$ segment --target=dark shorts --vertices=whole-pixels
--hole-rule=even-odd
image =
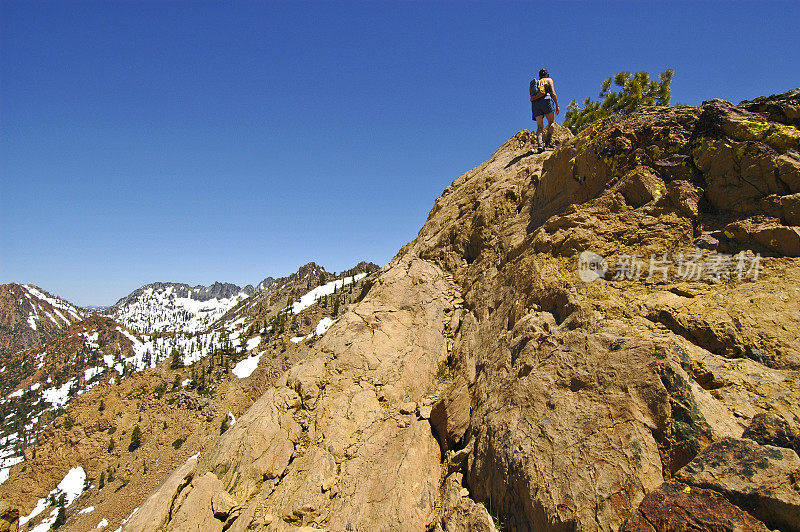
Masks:
[[[547,114],[555,112],[555,106],[553,101],[548,95],[535,101],[531,102],[532,106],[532,117],[534,120],[539,116],[543,116]]]

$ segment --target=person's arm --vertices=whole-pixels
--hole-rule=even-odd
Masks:
[[[560,110],[556,93],[554,88],[554,84],[551,77],[549,81],[551,95],[554,101],[556,110],[555,109],[556,114],[559,114]]]

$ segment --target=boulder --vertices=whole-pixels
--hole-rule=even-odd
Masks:
[[[708,446],[676,474],[675,478],[686,484],[716,491],[738,506],[765,523],[768,527],[790,532],[800,531],[800,492],[797,488],[797,480],[800,476],[800,458],[793,450],[769,445],[761,445],[750,439],[725,438]]]
[[[654,161],[653,166],[657,173],[662,176],[668,181],[685,180],[691,179],[692,174],[690,158],[686,155],[680,154],[674,154],[667,157]]]
[[[173,502],[170,521],[165,531],[198,532],[222,532],[225,519],[227,519],[227,514],[218,518],[213,509],[213,500],[220,501],[219,493],[223,492],[222,484],[214,474],[210,472],[192,480],[190,485]]]
[[[795,257],[800,256],[800,227],[783,226],[778,218],[751,218],[730,223],[724,229],[725,236],[747,246],[754,246],[758,249],[763,249],[783,255]]]
[[[293,389],[300,395],[304,407],[309,408],[313,407],[319,395],[325,375],[325,362],[320,358],[314,358],[312,359],[302,360],[288,371],[286,379],[288,387]]]
[[[443,450],[454,449],[458,447],[469,425],[470,420],[471,402],[467,381],[459,376],[450,386],[442,398],[434,405],[430,412],[430,421],[438,436]]]
[[[174,502],[189,485],[195,476],[197,463],[196,459],[190,459],[168,476],[156,490],[147,498],[139,509],[133,515],[125,525],[126,532],[148,532],[162,529],[170,520]]]
[[[667,197],[682,216],[692,218],[697,217],[700,211],[700,203],[702,195],[698,189],[688,181],[684,180],[675,180],[668,183],[666,188],[667,192]]]
[[[761,96],[749,101],[740,102],[740,106],[749,111],[762,114],[771,120],[800,128],[800,89],[794,89],[781,94],[768,96]]]
[[[238,507],[238,504],[235,499],[223,490],[217,490],[212,497],[211,502],[212,511],[214,515],[214,517],[224,522],[233,514]]]
[[[666,190],[664,182],[655,174],[651,168],[643,165],[640,165],[624,175],[617,188],[622,194],[628,204],[634,207],[639,207],[652,201],[658,199],[665,194]]]
[[[768,532],[768,528],[748,513],[729,502],[714,491],[690,486],[677,482],[666,482],[657,489],[647,494],[636,510],[621,526],[620,532],[679,532],[691,530],[712,530],[716,532]]]
[[[484,505],[476,503],[469,496],[469,491],[462,486],[463,478],[462,473],[453,473],[446,478],[443,484],[443,494],[440,512],[440,517],[437,521],[435,529],[438,532],[493,532],[497,530],[494,521]]]
[[[742,438],[747,438],[753,440],[762,445],[769,445],[793,449],[800,455],[800,439],[794,432],[789,424],[782,418],[776,415],[762,412],[753,417],[750,424],[742,435]]]

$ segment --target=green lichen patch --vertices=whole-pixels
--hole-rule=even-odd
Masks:
[[[737,122],[733,128],[731,136],[736,140],[744,140],[764,142],[780,152],[783,153],[790,149],[800,149],[800,131],[795,127],[773,122],[749,120],[745,119]]]

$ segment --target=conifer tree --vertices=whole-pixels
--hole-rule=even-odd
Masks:
[[[129,452],[133,452],[141,446],[141,431],[137,423],[134,428],[131,435],[130,443],[128,449]]]
[[[619,72],[615,76],[607,78],[602,84],[599,96],[603,101],[594,101],[587,97],[581,109],[574,99],[569,103],[565,116],[564,125],[576,134],[598,120],[613,115],[628,115],[643,106],[670,105],[671,93],[670,86],[675,70],[668,69],[659,75],[659,80],[651,80],[649,73],[645,72]],[[611,92],[612,83],[623,90],[619,92]]]
[[[58,511],[55,519],[51,526],[55,529],[59,528],[66,522],[65,503],[65,494],[62,493],[59,497],[58,502]]]

